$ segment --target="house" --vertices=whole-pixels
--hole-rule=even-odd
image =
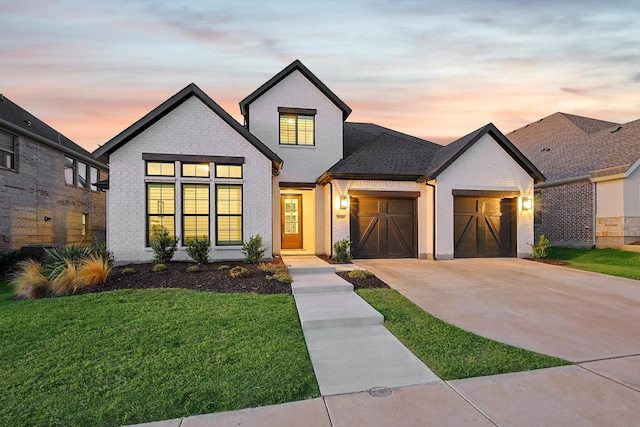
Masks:
[[[240,244],[252,235],[261,234],[271,254],[332,254],[334,242],[350,238],[356,258],[411,257],[449,259],[456,257],[528,256],[533,238],[533,212],[530,208],[534,182],[542,182],[545,178],[492,123],[448,145],[443,146],[372,124],[345,122],[352,110],[297,59],[240,102],[245,125],[241,125],[192,83],[94,152],[95,156],[111,165],[108,195],[107,243],[119,262],[143,262],[152,259],[149,241],[155,231],[164,228],[181,239],[175,259],[187,260],[184,245],[195,236],[208,236],[212,242],[211,259],[243,259]]]
[[[72,243],[87,244],[94,242],[104,242],[106,224],[105,193],[98,190],[97,182],[108,177],[108,166],[94,158],[91,154],[4,96],[0,96],[0,252],[6,252],[20,249],[24,247],[59,246]]]
[[[554,245],[580,247],[620,247],[640,240],[640,120],[621,124],[562,113],[556,113],[509,133],[508,138],[547,176],[547,181],[535,185],[535,235],[544,234]]]

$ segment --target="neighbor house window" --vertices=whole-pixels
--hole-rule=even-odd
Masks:
[[[196,237],[209,239],[209,184],[184,184],[182,187],[182,229],[183,246]]]
[[[534,226],[538,226],[542,225],[542,196],[541,191],[535,191],[534,194]]]
[[[203,177],[208,178],[210,175],[210,163],[182,163],[182,177]]]
[[[98,189],[96,185],[99,181],[99,171],[97,168],[91,167],[90,170],[90,189],[93,191],[98,191]]]
[[[216,164],[216,172],[215,174],[216,178],[242,178],[242,165],[234,165],[220,164]]]
[[[242,231],[242,214],[243,210],[242,201],[242,185],[216,185],[216,245],[241,245],[243,240]]]
[[[84,237],[87,233],[87,229],[88,215],[86,214],[82,214],[81,221],[81,233]]]
[[[0,167],[11,169],[15,169],[15,139],[13,135],[0,131]]]
[[[69,157],[64,156],[64,164],[65,170],[64,168],[65,183],[69,185],[75,185],[76,181],[76,164],[74,159]]]
[[[87,169],[87,165],[85,163],[79,162],[77,163],[78,173],[78,186],[84,188],[89,188]]]
[[[157,162],[147,161],[146,168],[146,175],[151,176],[168,176],[172,177],[175,176],[175,166],[174,162]]]
[[[285,145],[295,145],[314,146],[314,114],[301,114],[293,112],[289,112],[290,109],[280,108],[280,144]],[[316,110],[308,110],[312,111]]]
[[[175,237],[175,188],[174,184],[155,183],[147,183],[147,245],[149,245],[149,241],[153,239],[154,234],[164,230],[168,231],[169,235]]]

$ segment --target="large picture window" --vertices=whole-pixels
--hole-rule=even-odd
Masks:
[[[174,184],[155,183],[147,183],[147,246],[155,233],[167,230],[170,236],[175,237],[175,188]]]
[[[197,237],[209,239],[209,184],[184,184],[182,187],[182,222],[183,232],[182,230],[183,243],[186,247],[187,242]]]
[[[314,115],[304,115],[288,113],[280,113],[280,144],[285,145],[297,145],[314,146]]]
[[[242,197],[242,185],[216,185],[216,245],[241,245],[243,241],[242,228],[242,214],[243,210]]]
[[[11,169],[15,169],[15,140],[13,135],[0,131],[0,167]]]

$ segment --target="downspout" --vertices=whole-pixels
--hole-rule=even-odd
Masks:
[[[436,250],[436,231],[437,233],[436,225],[436,190],[435,185],[430,184],[425,180],[425,185],[430,187],[433,189],[432,200],[432,216],[433,238],[432,246],[433,250],[433,259],[437,261]]]
[[[330,186],[330,251],[329,256],[333,258],[333,213],[334,215],[333,209],[334,205],[333,200],[333,188],[332,181],[327,182]]]
[[[596,239],[597,234],[596,230],[597,226],[597,182],[593,182],[593,192],[592,190],[593,196],[592,195],[593,203],[593,208],[592,223],[593,221],[592,228],[592,249],[597,247],[596,246]]]

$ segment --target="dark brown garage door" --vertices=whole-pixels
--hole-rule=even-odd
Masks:
[[[454,257],[516,257],[516,238],[517,224],[516,220],[517,208],[517,198],[475,197],[469,197],[455,196],[454,201],[454,238],[455,246]]]
[[[417,248],[416,204],[414,198],[352,197],[351,202],[350,233],[354,246],[354,258],[403,258],[416,257]]]

